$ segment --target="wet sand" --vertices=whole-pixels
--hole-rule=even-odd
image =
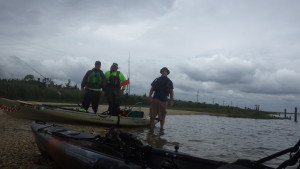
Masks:
[[[16,118],[8,115],[2,111],[0,111],[0,168],[3,169],[54,169],[58,168],[53,161],[43,158],[40,153],[37,147],[32,133],[30,127],[32,120],[28,120],[24,119]],[[88,126],[73,124],[67,124],[54,122],[58,124],[75,129],[99,133],[106,132],[107,128],[103,127]],[[202,114],[209,114],[207,113],[193,112],[189,111],[173,110],[168,110],[168,115],[179,115]],[[105,106],[100,106],[100,112],[102,112],[108,108]],[[141,108],[147,115],[149,112],[149,108]]]

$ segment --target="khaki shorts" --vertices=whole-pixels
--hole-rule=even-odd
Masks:
[[[150,118],[156,118],[157,115],[160,120],[162,119],[165,119],[166,114],[167,102],[163,102],[157,99],[153,99],[151,104],[150,111],[149,116],[150,114]]]

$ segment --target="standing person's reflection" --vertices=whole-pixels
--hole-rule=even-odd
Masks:
[[[163,130],[159,130],[158,133],[153,133],[155,132],[150,130],[147,134],[146,138],[146,142],[150,145],[160,148],[163,148],[168,142],[167,140],[163,138],[164,134],[165,134]]]

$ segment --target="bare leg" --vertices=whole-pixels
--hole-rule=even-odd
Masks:
[[[165,119],[163,117],[160,121],[160,129],[163,130],[164,128]]]
[[[150,118],[150,126],[149,126],[151,131],[152,130],[153,130],[155,125],[155,121],[154,123],[155,119],[154,118]]]

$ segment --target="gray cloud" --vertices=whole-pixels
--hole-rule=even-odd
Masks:
[[[65,83],[70,79],[74,83],[80,84],[82,77],[88,69],[92,68],[95,60],[101,60],[103,70],[107,71],[113,62],[118,62],[124,75],[128,76],[128,59],[131,55],[131,92],[135,94],[143,94],[149,91],[151,81],[160,75],[159,70],[166,65],[171,71],[170,78],[174,81],[176,99],[195,101],[198,90],[202,101],[212,102],[212,98],[221,104],[233,102],[241,106],[254,105],[259,101],[262,109],[277,110],[285,106],[299,106],[299,54],[300,38],[298,17],[300,13],[299,7],[300,2],[296,0],[291,0],[287,3],[280,0],[250,1],[239,2],[231,0],[227,1],[165,0],[151,0],[147,1],[131,0],[126,1],[116,0],[90,0],[86,1],[78,0],[59,0],[51,1],[29,0],[13,0],[7,1],[1,0],[0,5],[0,78],[23,78],[26,74],[40,75],[32,70],[27,63],[44,76],[51,78],[58,82]],[[25,63],[13,57],[20,57]]]
[[[221,56],[215,55],[217,56],[193,58],[183,65],[182,71],[186,73],[191,80],[206,82],[213,81],[221,84],[240,83],[249,83],[252,79],[255,72],[254,65],[249,61],[238,58],[232,58]]]

